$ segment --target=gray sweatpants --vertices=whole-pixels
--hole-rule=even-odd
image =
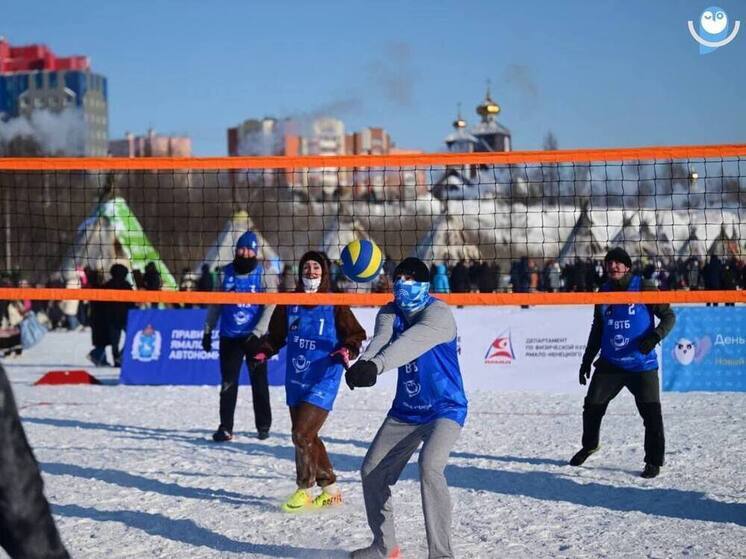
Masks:
[[[450,453],[461,432],[461,426],[451,419],[439,419],[420,425],[406,423],[387,417],[375,437],[363,463],[361,473],[367,518],[374,537],[373,546],[385,554],[397,545],[395,531],[391,488],[397,481],[408,461],[423,440],[418,462],[420,476],[423,511],[430,559],[453,557],[450,534],[451,530],[451,503],[444,471]]]

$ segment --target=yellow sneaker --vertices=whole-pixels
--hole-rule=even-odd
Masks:
[[[342,505],[342,495],[340,490],[336,494],[332,494],[325,492],[327,491],[322,491],[317,497],[313,499],[313,507],[318,509],[323,508],[327,508]]]
[[[313,504],[313,501],[307,489],[298,488],[281,507],[283,511],[291,513],[300,512]]]

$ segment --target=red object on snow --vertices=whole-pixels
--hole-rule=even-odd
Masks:
[[[55,385],[78,384],[102,384],[99,380],[85,370],[55,370],[47,372],[33,385]]]

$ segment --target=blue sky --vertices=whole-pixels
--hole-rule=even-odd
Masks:
[[[696,21],[713,0],[626,0],[518,2],[484,1],[357,1],[275,2],[167,0],[13,2],[4,7],[0,31],[12,44],[45,43],[61,56],[84,54],[91,57],[94,70],[109,77],[110,137],[121,137],[126,130],[143,134],[150,126],[161,132],[191,135],[196,156],[226,155],[226,129],[250,117],[331,114],[344,120],[349,131],[372,125],[385,127],[399,147],[441,152],[459,103],[469,124],[478,120],[473,108],[483,99],[486,81],[491,80],[493,97],[503,108],[499,120],[513,132],[513,149],[539,149],[548,130],[553,130],[562,148],[746,142],[746,3],[736,0],[716,0],[732,20],[742,20],[742,31],[731,44],[703,57],[686,29],[686,20]]]

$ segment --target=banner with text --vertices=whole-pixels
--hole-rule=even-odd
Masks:
[[[593,319],[593,306],[570,307],[483,307],[453,308],[458,330],[459,359],[466,391],[477,389],[509,391],[554,392],[575,392],[586,389],[579,385],[577,374]],[[368,334],[372,335],[377,309],[354,309],[355,315]],[[397,372],[391,371],[379,377],[379,384],[391,385],[395,383]]]
[[[458,327],[460,362],[466,389],[548,392],[577,392],[586,390],[578,382],[578,371],[593,318],[593,306],[567,307],[478,307],[453,309]],[[662,345],[663,390],[746,390],[746,309],[741,307],[676,307],[677,325]],[[149,309],[130,312],[121,381],[126,384],[218,384],[220,380],[218,360],[218,333],[214,333],[212,352],[204,352],[200,346],[206,309],[165,310]],[[269,361],[270,384],[284,384],[284,352]],[[355,308],[354,313],[370,337],[373,333],[377,308]],[[397,372],[391,371],[379,377],[379,384],[394,385]],[[248,382],[245,370],[240,382]]]
[[[213,332],[212,352],[205,352],[202,348],[203,328],[206,316],[206,309],[147,309],[129,311],[127,332],[120,378],[121,384],[154,385],[215,385],[221,382],[218,356],[218,331]],[[284,385],[284,351],[268,362],[269,383],[273,385]],[[240,384],[249,384],[248,371],[244,362],[239,380]]]
[[[663,389],[669,391],[746,391],[746,307],[676,307],[677,320],[675,327],[662,343],[663,361]]]

